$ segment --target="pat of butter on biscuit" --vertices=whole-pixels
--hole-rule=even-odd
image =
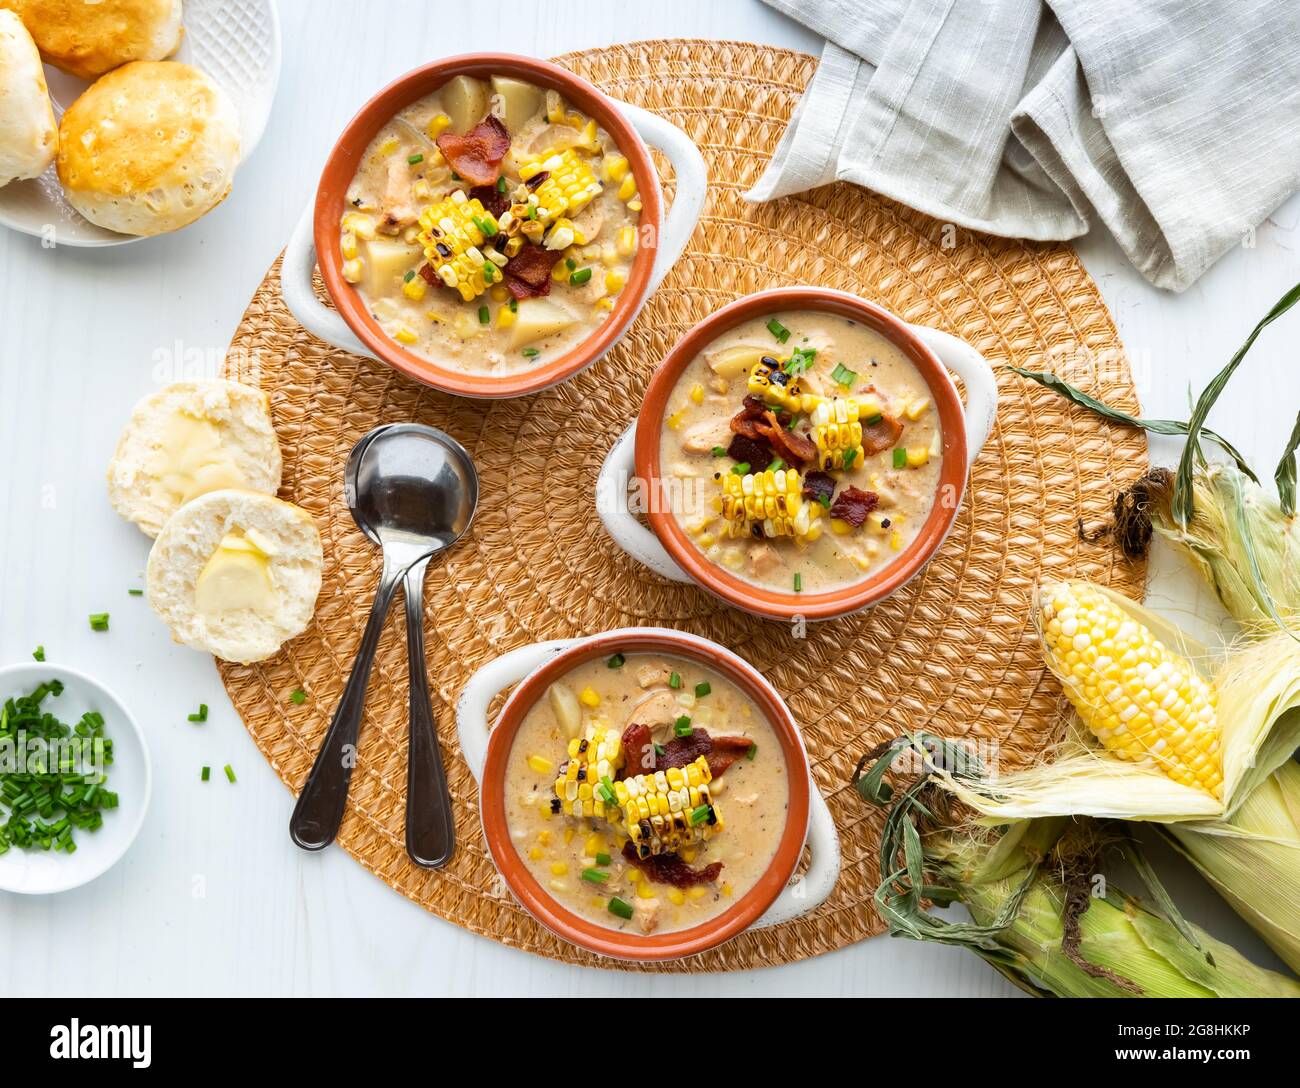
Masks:
[[[195,583],[195,607],[203,616],[216,617],[224,613],[241,609],[250,609],[263,615],[273,615],[278,604],[267,555],[246,535],[232,533],[225,536],[200,573]]]

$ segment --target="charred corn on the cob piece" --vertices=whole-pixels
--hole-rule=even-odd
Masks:
[[[835,398],[831,400],[824,400],[815,406],[811,415],[814,439],[817,445],[819,465],[824,470],[840,470],[856,464],[861,467],[864,459],[862,441],[861,404],[854,398]]]
[[[811,412],[824,399],[806,391],[803,384],[797,376],[791,376],[783,369],[780,361],[771,356],[764,356],[752,366],[748,381],[748,391],[761,397],[768,403],[780,405],[793,412]]]
[[[1174,781],[1221,796],[1223,780],[1216,692],[1187,659],[1165,647],[1147,627],[1127,615],[1101,592],[1086,584],[1064,582],[1040,590],[1040,635],[1047,662],[1063,683],[1067,695],[1085,725],[1109,752],[1122,759],[1153,763]]]
[[[428,261],[444,284],[458,291],[464,301],[470,301],[484,293],[492,280],[498,278],[494,272],[484,273],[488,258],[479,247],[498,230],[497,222],[477,198],[469,199],[463,191],[458,190],[437,204],[426,207],[420,214],[419,221],[421,229],[418,237]]]
[[[525,164],[520,169],[520,177],[526,182],[544,172],[547,176],[535,190],[538,202],[538,215],[545,220],[553,220],[563,215],[573,216],[603,191],[602,187],[587,163],[572,147],[563,151]]]
[[[728,473],[719,478],[722,489],[721,511],[726,523],[726,536],[737,537],[752,535],[752,525],[761,525],[764,536],[805,536],[811,523],[809,505],[802,497],[802,478],[795,469],[770,470],[742,475]]]
[[[712,777],[706,757],[701,756],[688,766],[634,776],[615,783],[614,787],[623,816],[624,827],[641,858],[662,854],[709,839],[724,829],[721,812],[713,802],[709,786]]]
[[[568,759],[561,767],[555,782],[555,792],[560,804],[559,810],[574,817],[602,817],[616,823],[621,817],[613,778],[623,766],[625,757],[619,732],[589,725],[583,737],[570,739],[568,750]]]

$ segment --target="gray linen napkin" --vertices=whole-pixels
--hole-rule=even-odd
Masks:
[[[1093,215],[1104,223],[1140,272],[1158,287],[1182,291],[1235,244],[1250,244],[1253,228],[1300,186],[1300,2],[1293,0],[942,0],[763,0],[828,38],[821,62],[766,171],[747,197],[761,202],[839,180],[852,181],[947,222],[992,234],[1039,240],[1069,239],[1086,232]]]

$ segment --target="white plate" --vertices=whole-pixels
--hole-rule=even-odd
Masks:
[[[67,723],[75,723],[88,711],[96,710],[105,718],[104,735],[113,741],[113,762],[108,766],[106,787],[119,795],[119,807],[104,812],[104,823],[96,832],[75,831],[76,850],[73,854],[12,846],[0,858],[0,890],[25,894],[45,894],[73,889],[100,876],[125,854],[140,830],[151,795],[151,765],[141,728],[116,696],[92,678],[74,670],[54,664],[31,662],[0,669],[0,705],[9,698],[32,691],[42,682],[57,679],[65,685],[60,696],[48,695],[41,707]],[[9,808],[0,808],[0,816],[7,820]]]
[[[280,29],[275,0],[184,0],[184,32],[181,47],[173,58],[201,68],[228,92],[237,107],[241,124],[241,161],[251,154],[265,129],[277,87],[281,61]],[[13,182],[0,189],[0,224],[23,233],[49,239],[57,245],[92,247],[124,244],[142,239],[94,226],[75,211],[63,196],[53,164],[40,178]],[[90,85],[47,64],[45,72],[57,118]]]

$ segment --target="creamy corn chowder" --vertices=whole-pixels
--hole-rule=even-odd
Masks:
[[[383,331],[414,353],[461,372],[505,376],[541,365],[573,348],[606,319],[628,278],[636,248],[641,201],[629,162],[599,124],[570,108],[558,93],[512,77],[458,77],[398,113],[370,142],[348,192],[340,227],[343,278],[353,284]]]
[[[750,890],[772,862],[786,825],[789,789],[784,751],[760,709],[731,681],[683,656],[630,652],[585,663],[555,682],[524,718],[509,754],[505,781],[507,822],[516,850],[536,880],[569,910],[608,928],[646,934],[686,929],[719,915]]]
[[[753,584],[791,593],[826,591],[850,584],[889,564],[912,541],[934,505],[942,457],[942,436],[927,384],[902,351],[874,329],[836,314],[802,310],[753,319],[727,332],[690,362],[670,395],[661,432],[660,466],[674,517],[706,558]]]

